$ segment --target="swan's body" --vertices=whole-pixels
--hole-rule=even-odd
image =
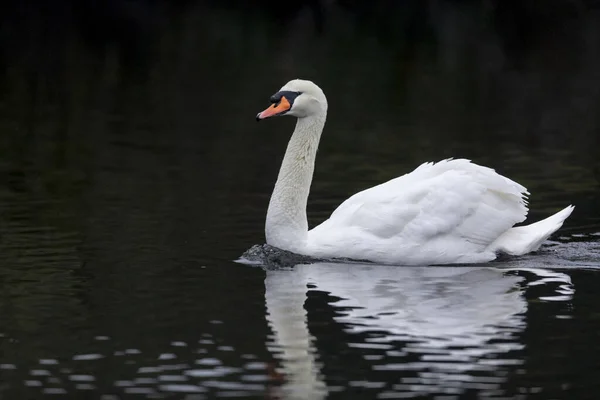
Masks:
[[[574,208],[570,206],[548,218],[531,225],[513,228],[515,224],[524,221],[527,215],[526,188],[488,168],[460,159],[423,164],[410,173],[355,194],[340,205],[326,221],[309,231],[306,214],[306,206],[313,174],[317,148],[327,115],[327,101],[321,89],[310,81],[294,80],[289,82],[270,100],[275,104],[258,115],[257,120],[284,114],[298,117],[296,128],[290,140],[269,205],[265,229],[267,244],[300,254],[322,258],[345,258],[389,264],[418,265],[486,262],[494,259],[498,253],[521,255],[538,249],[542,242],[558,229]]]

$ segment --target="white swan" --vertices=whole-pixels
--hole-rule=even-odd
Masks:
[[[270,98],[272,105],[256,116],[257,120],[284,115],[297,116],[297,124],[288,145],[268,208],[265,230],[267,243],[281,249],[308,256],[324,258],[346,258],[388,264],[415,265],[487,262],[496,258],[497,253],[520,255],[537,250],[542,243],[563,224],[574,208],[570,206],[543,220],[527,226],[513,227],[516,223],[524,221],[528,212],[525,187],[498,174],[492,169],[474,164],[464,159],[444,160],[437,163],[424,163],[410,173],[355,194],[341,204],[326,221],[309,231],[306,213],[306,208],[318,145],[327,116],[327,100],[322,90],[311,81],[295,79],[289,82]]]

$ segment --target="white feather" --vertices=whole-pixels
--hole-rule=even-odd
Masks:
[[[525,198],[527,193],[524,187],[498,174],[490,168],[482,167],[462,159],[423,164],[412,172],[356,194],[345,201],[332,214],[330,218],[309,232],[307,253],[320,257],[342,257],[370,260],[384,263],[427,264],[488,261],[495,258],[495,252],[488,246],[515,224],[524,220],[527,213]]]
[[[526,227],[512,228],[515,224],[524,221],[528,212],[525,187],[497,173],[492,169],[474,164],[465,159],[449,159],[434,163],[424,163],[412,172],[358,193],[343,202],[326,221],[309,231],[306,220],[306,205],[313,173],[317,146],[326,120],[327,102],[321,89],[310,81],[293,80],[281,89],[300,93],[288,113],[299,118],[288,147],[270,203],[266,225],[267,243],[283,249],[310,256],[325,258],[345,258],[391,264],[415,265],[486,262],[494,259],[499,251],[518,256],[535,250],[554,232],[558,229],[573,210],[571,206],[544,220]]]

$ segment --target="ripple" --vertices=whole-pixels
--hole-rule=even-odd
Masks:
[[[100,396],[100,400],[120,400],[118,396],[109,394],[104,394]]]
[[[197,385],[171,384],[167,385],[162,385],[158,388],[163,391],[172,392],[194,393],[205,392],[208,390]]]
[[[54,359],[40,359],[39,362],[39,364],[44,365],[56,365],[58,364],[58,360]]]
[[[351,381],[350,383],[349,381],[349,386],[354,387],[372,389],[377,389],[385,387],[386,383],[384,382],[364,381]]]
[[[249,382],[266,382],[270,380],[271,378],[265,375],[243,375],[241,378],[242,381]]]
[[[480,266],[408,267],[376,266],[369,264],[317,263],[296,266],[292,269],[266,269],[265,294],[271,328],[275,333],[273,348],[277,348],[289,380],[284,386],[290,391],[311,390],[315,398],[323,398],[318,373],[307,373],[316,367],[317,361],[309,356],[315,350],[307,349],[308,357],[292,356],[300,343],[311,343],[310,332],[298,322],[306,318],[305,303],[310,291],[336,300],[328,303],[335,312],[333,319],[350,335],[346,347],[370,362],[372,371],[384,373],[389,371],[400,372],[401,383],[392,390],[381,391],[377,373],[373,374],[374,390],[388,398],[417,397],[430,393],[460,395],[471,389],[487,394],[502,392],[502,386],[510,372],[523,364],[521,334],[526,325],[525,318],[529,300],[522,294],[527,290],[535,291],[538,300],[568,304],[575,292],[570,276],[560,271],[540,268],[526,260],[512,260],[508,262]],[[304,371],[295,382],[293,375],[300,370]],[[356,379],[353,386],[369,386]],[[310,381],[312,390],[304,387]],[[304,365],[301,369],[298,365],[301,359]],[[294,326],[293,332],[289,330],[287,326]]]
[[[348,346],[354,348],[366,349],[385,350],[390,350],[394,347],[391,345],[382,344],[370,343],[348,343]]]
[[[159,368],[163,371],[170,371],[185,370],[189,368],[189,365],[187,364],[164,364],[159,366]]]
[[[158,367],[146,366],[148,367],[140,367],[137,372],[141,374],[147,374],[158,373],[162,371],[162,368]]]
[[[203,358],[198,360],[197,361],[196,359],[195,364],[199,365],[210,366],[217,366],[222,364],[221,361],[215,358]]]
[[[95,377],[91,375],[82,375],[77,374],[73,375],[70,375],[69,378],[71,381],[76,382],[90,382],[95,381]]]
[[[95,341],[92,346],[75,355],[49,354],[23,370],[18,362],[0,364],[0,369],[25,371],[31,378],[19,382],[41,393],[46,389],[59,397],[68,391],[92,392],[104,387],[98,382],[101,376],[90,373],[105,364],[105,358],[124,367],[109,385],[117,391],[153,398],[186,394],[209,398],[261,396],[273,386],[300,393],[312,385],[315,400],[336,386],[321,386],[321,363],[330,362],[314,349],[301,347],[313,342],[308,329],[307,296],[311,292],[331,301],[325,305],[334,311],[323,320],[319,310],[309,309],[317,327],[340,327],[348,336],[344,348],[369,366],[369,379],[351,379],[340,391],[356,388],[372,393],[371,397],[438,394],[461,396],[468,390],[501,396],[503,382],[520,368],[525,368],[522,356],[523,346],[519,339],[525,326],[525,315],[532,301],[552,303],[556,318],[571,318],[571,309],[560,305],[569,303],[575,294],[575,287],[569,275],[563,272],[510,260],[499,265],[446,268],[402,268],[336,263],[320,263],[285,269],[266,271],[266,280],[273,278],[272,285],[266,285],[265,294],[269,300],[269,323],[285,322],[284,327],[293,327],[292,333],[283,343],[276,332],[290,332],[274,329],[269,346],[277,360],[273,365],[254,354],[239,352],[240,342],[228,343],[217,335],[206,333],[184,340],[168,339],[155,347],[163,351],[150,352],[144,347],[123,344],[118,338],[98,340],[109,336],[90,335]],[[393,387],[383,383],[390,372],[398,377]],[[122,350],[113,349],[117,342]]]
[[[61,388],[45,388],[41,391],[45,394],[58,395],[68,394],[67,393],[67,391],[65,389]]]
[[[47,370],[31,370],[30,373],[30,375],[35,376],[49,376],[51,375],[49,371]]]
[[[223,381],[209,380],[204,382],[204,386],[215,388],[229,390],[233,390],[246,391],[244,390],[260,391],[264,390],[265,386],[257,384],[248,384],[242,383],[235,381]]]
[[[185,374],[194,377],[208,378],[206,377],[222,377],[234,373],[239,372],[239,369],[226,367],[217,367],[212,369],[194,369],[186,371]]]
[[[134,383],[137,385],[155,385],[158,381],[157,379],[146,377],[140,377],[134,379]]]
[[[104,356],[100,354],[81,354],[73,356],[73,360],[75,361],[84,360],[84,361],[95,360],[99,359],[104,358]]]
[[[268,366],[264,363],[260,362],[249,362],[244,365],[243,368],[247,370],[265,370],[267,367]]]
[[[158,381],[165,382],[183,382],[188,380],[189,379],[185,376],[181,375],[161,375],[158,377]]]
[[[156,394],[157,391],[154,388],[150,387],[125,387],[124,390],[125,393],[129,394],[150,395]]]
[[[97,389],[95,385],[87,383],[78,383],[75,385],[75,389],[78,390],[88,390],[90,391],[95,390]]]

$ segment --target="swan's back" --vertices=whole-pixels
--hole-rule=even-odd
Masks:
[[[463,158],[423,164],[412,172],[358,193],[346,200],[334,211],[329,219],[309,232],[309,252],[315,256],[326,257],[331,255],[389,263],[413,264],[488,261],[495,258],[495,250],[489,246],[515,224],[524,221],[528,211],[526,203],[526,188],[486,167],[479,166]]]

